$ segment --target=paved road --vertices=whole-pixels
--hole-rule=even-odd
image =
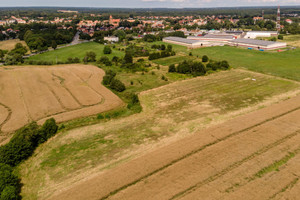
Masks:
[[[79,32],[77,32],[74,37],[71,43],[61,46],[57,47],[57,49],[65,48],[66,47],[75,45],[83,43],[89,42],[91,41],[85,40],[80,40],[79,37]],[[25,55],[24,58],[28,58],[35,55],[50,51],[51,51],[55,50],[51,48],[52,49],[49,49],[44,51],[28,54],[30,55]]]

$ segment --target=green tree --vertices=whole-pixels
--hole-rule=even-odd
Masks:
[[[103,53],[106,54],[111,54],[112,52],[111,48],[109,46],[105,46],[103,50]]]
[[[0,200],[17,200],[21,199],[18,193],[19,193],[16,187],[9,185],[7,186],[6,186],[4,190],[2,192],[0,198]]]
[[[0,49],[0,58],[2,61],[5,55],[5,51],[4,51]]]
[[[110,88],[119,92],[123,92],[126,88],[125,86],[120,80],[116,79],[112,79],[110,86]]]
[[[52,40],[51,47],[55,50],[57,48],[57,44],[55,40]]]
[[[130,52],[126,52],[124,59],[124,62],[127,64],[132,64],[133,62],[133,58],[131,53]]]
[[[86,52],[86,61],[89,62],[95,62],[96,60],[96,53],[92,51],[88,51],[90,52]]]
[[[46,120],[42,127],[41,126],[41,130],[39,130],[43,133],[42,134],[45,139],[45,141],[55,135],[58,129],[58,127],[54,118],[49,118],[51,119]]]
[[[208,62],[209,59],[208,56],[204,55],[202,58],[202,62]]]
[[[175,64],[171,64],[169,67],[168,72],[172,73],[170,72],[176,72],[176,69]]]
[[[19,188],[19,180],[17,176],[13,175],[13,167],[10,166],[6,164],[2,163],[0,163],[0,194],[3,193],[3,192],[7,186],[12,186],[18,188]]]

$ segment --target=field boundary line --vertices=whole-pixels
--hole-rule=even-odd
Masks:
[[[230,138],[238,135],[244,132],[252,129],[269,122],[279,118],[296,111],[300,109],[300,106],[280,114],[273,117],[267,119],[251,126],[238,131],[234,132],[230,134],[205,145],[183,156],[170,162],[170,163],[163,166],[129,183],[119,188],[100,198],[98,199],[100,200],[104,200],[131,186],[136,184],[136,183],[140,182],[153,175],[169,167],[182,160],[202,151],[207,148],[214,145],[226,140]]]
[[[289,139],[293,138],[295,136],[300,133],[300,130],[297,131],[292,133],[264,147],[248,156],[239,161],[236,162],[230,165],[229,166],[218,173],[212,176],[211,176],[204,180],[190,187],[183,191],[178,193],[169,199],[171,200],[179,198],[185,196],[185,195],[194,191],[203,185],[209,183],[226,174],[231,171],[240,166],[246,162],[250,160],[251,160],[257,156],[261,155],[271,149],[283,143]]]
[[[294,179],[288,184],[279,191],[268,198],[270,199],[274,199],[278,194],[283,193],[288,189],[294,188],[292,187],[298,182],[299,178],[298,176]]]
[[[11,108],[4,104],[0,102],[0,105],[7,109],[8,110],[8,114],[5,119],[0,125],[0,132],[1,134],[1,130],[4,124],[5,124],[10,120],[12,113],[12,112]]]
[[[26,114],[28,118],[28,122],[33,121],[33,119],[31,115],[30,114],[28,106],[24,98],[24,94],[23,93],[22,88],[18,79],[16,76],[16,72],[12,73],[14,74],[13,76],[15,80],[17,83],[19,90],[20,95],[25,109],[26,110]]]
[[[75,73],[71,71],[72,74],[77,77],[91,89],[101,97],[101,101],[97,104],[102,104],[106,101],[105,100],[104,96],[93,88],[92,88],[88,82],[93,75],[93,73],[91,73],[88,79],[89,80],[85,80],[79,76]]]

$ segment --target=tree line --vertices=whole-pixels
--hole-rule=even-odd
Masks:
[[[38,126],[36,122],[33,122],[26,126],[16,131],[10,142],[0,147],[0,200],[17,200],[21,199],[20,193],[21,189],[21,185],[20,180],[14,172],[14,168],[18,165],[23,161],[29,158],[33,153],[36,148],[41,144],[45,142],[56,134],[58,130],[58,126],[53,118],[46,121],[42,126]]]

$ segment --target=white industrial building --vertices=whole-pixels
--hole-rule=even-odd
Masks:
[[[251,31],[247,32],[245,36],[244,37],[244,38],[253,39],[254,39],[258,37],[271,37],[276,36],[274,37],[278,36],[278,32],[276,31]]]
[[[198,48],[204,46],[205,46],[209,43],[208,42],[202,41],[194,40],[178,37],[167,37],[163,39],[163,42],[175,44],[181,45],[185,46],[189,48]]]
[[[231,40],[236,39],[236,36],[231,35],[227,34],[206,34],[208,35],[200,36],[190,36],[186,38],[188,39],[197,40],[205,42],[221,42],[226,43]]]
[[[245,39],[236,39],[229,42],[229,45],[234,46],[243,47],[251,49],[262,50],[272,50],[277,49],[284,48],[288,45],[286,43],[280,42],[267,41],[263,40],[247,39],[243,38]]]
[[[109,37],[104,37],[104,40],[110,42],[119,42],[119,38],[115,36],[107,36]]]

